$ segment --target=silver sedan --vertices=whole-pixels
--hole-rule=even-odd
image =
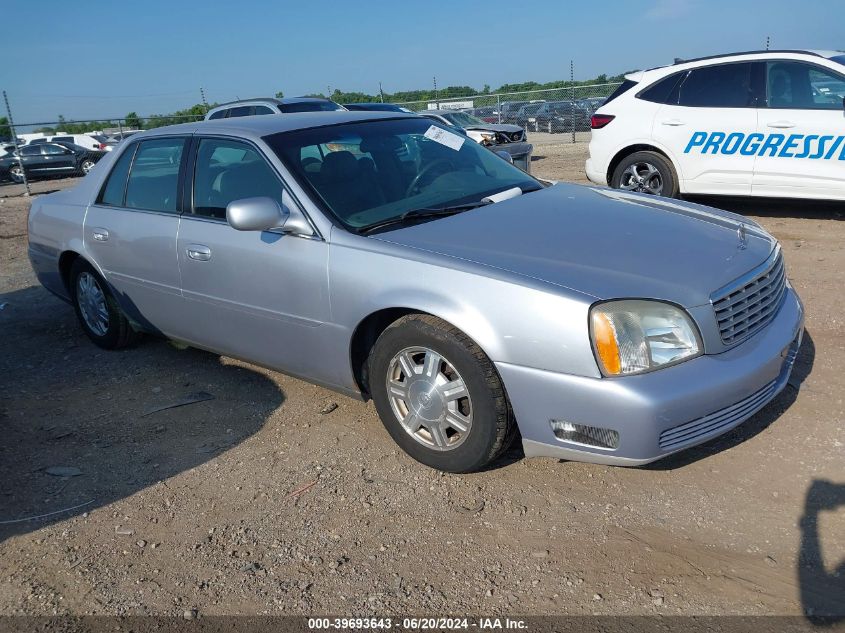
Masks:
[[[35,199],[29,218],[29,257],[42,285],[74,306],[84,330],[94,343],[109,350],[132,344],[144,331],[273,368],[355,397],[372,399],[389,434],[410,456],[436,469],[461,473],[486,467],[520,434],[525,453],[623,466],[647,463],[725,433],[766,405],[786,385],[803,333],[803,306],[787,280],[778,242],[750,219],[696,205],[610,190],[540,182],[488,150],[427,119],[399,113],[332,112],[200,122],[139,133],[119,146],[73,189]]]

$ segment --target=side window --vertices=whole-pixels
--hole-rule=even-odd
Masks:
[[[757,106],[753,86],[752,71],[753,63],[730,63],[693,69],[680,86],[679,105],[694,107],[727,107],[740,108]]]
[[[65,148],[57,145],[46,144],[41,146],[43,155],[61,155],[65,154]]]
[[[253,106],[241,106],[233,108],[229,111],[229,117],[238,117],[249,116],[253,114]]]
[[[682,72],[671,75],[660,80],[648,87],[637,95],[641,99],[647,101],[661,104],[674,103],[677,101],[677,92],[672,100],[674,90],[681,78],[685,73]]]
[[[842,95],[845,95],[845,78],[831,71],[815,65],[800,62],[779,61],[768,63],[767,84],[768,107],[773,108],[814,109],[824,109],[841,110],[843,106]]]
[[[52,138],[52,141],[70,142],[74,142],[74,138],[71,136],[57,136]]]
[[[117,160],[110,173],[104,186],[101,191],[97,201],[98,204],[113,206],[123,206],[126,187],[126,183],[129,170],[137,145],[132,144],[126,149]]]
[[[19,150],[21,156],[33,156],[41,154],[41,147],[40,143],[35,145],[29,145],[25,146]]]
[[[220,119],[225,118],[228,112],[229,111],[225,109],[214,112],[209,118],[209,120]]]
[[[144,210],[167,212],[177,212],[178,175],[185,143],[185,138],[165,138],[144,141],[140,142],[131,169],[126,190],[126,207]]]
[[[274,114],[273,110],[267,106],[261,105],[255,105],[254,108],[254,115],[259,115]]]
[[[262,156],[250,145],[236,141],[217,139],[202,139],[198,147],[194,178],[193,201],[192,212],[196,215],[218,219],[226,219],[226,208],[230,202],[244,198],[264,196],[276,199],[281,205],[283,188],[281,181]]]

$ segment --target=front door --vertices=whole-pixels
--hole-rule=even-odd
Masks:
[[[118,300],[130,317],[149,329],[174,337],[180,329],[181,299],[176,244],[179,221],[179,181],[187,142],[185,137],[168,137],[145,140],[128,146],[115,163],[94,205],[89,208],[84,221],[83,237],[86,250],[114,289]]]
[[[329,315],[327,271],[328,244],[318,237],[301,237],[274,231],[237,231],[226,222],[226,206],[234,200],[262,196],[270,197],[289,208],[296,203],[286,191],[280,178],[257,147],[243,141],[224,138],[201,138],[196,144],[194,173],[178,235],[178,253],[187,326],[183,339],[199,346],[319,381],[328,382],[336,369],[326,369],[325,357],[319,352]]]
[[[754,195],[845,199],[845,110],[842,105],[845,92],[845,77],[828,68],[806,62],[793,60],[775,60],[767,63],[767,107],[760,109],[759,133],[767,138],[768,144],[758,156],[754,176],[753,191]]]

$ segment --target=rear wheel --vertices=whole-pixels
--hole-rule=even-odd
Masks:
[[[95,162],[90,159],[84,159],[80,165],[80,171],[83,175],[87,175],[94,166]]]
[[[647,151],[640,151],[625,157],[616,168],[611,179],[611,187],[619,189],[673,198],[679,196],[677,177],[673,168],[666,158],[657,152]]]
[[[436,317],[416,313],[396,321],[383,332],[372,349],[369,359],[370,390],[381,420],[394,441],[411,457],[430,467],[449,472],[469,472],[482,469],[500,455],[513,440],[516,428],[503,386],[493,365],[480,348],[461,331]]]
[[[9,169],[9,174],[12,181],[16,183],[23,183],[24,177],[23,170],[20,164],[12,164]]]
[[[116,349],[128,346],[135,342],[138,336],[110,291],[106,283],[88,262],[80,258],[75,261],[70,271],[70,290],[73,304],[78,318],[87,336],[97,345],[105,349]]]

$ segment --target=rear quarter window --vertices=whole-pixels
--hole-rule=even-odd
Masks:
[[[616,89],[606,100],[603,105],[609,103],[623,94],[627,92],[632,88],[637,85],[637,82],[630,80],[625,79]]]
[[[686,74],[686,71],[670,75],[652,84],[640,92],[637,97],[643,100],[655,103],[664,104],[677,101],[677,95],[675,89],[682,76]]]
[[[137,145],[133,144],[126,149],[117,160],[110,173],[98,197],[97,202],[99,204],[111,206],[123,206],[128,173]]]

